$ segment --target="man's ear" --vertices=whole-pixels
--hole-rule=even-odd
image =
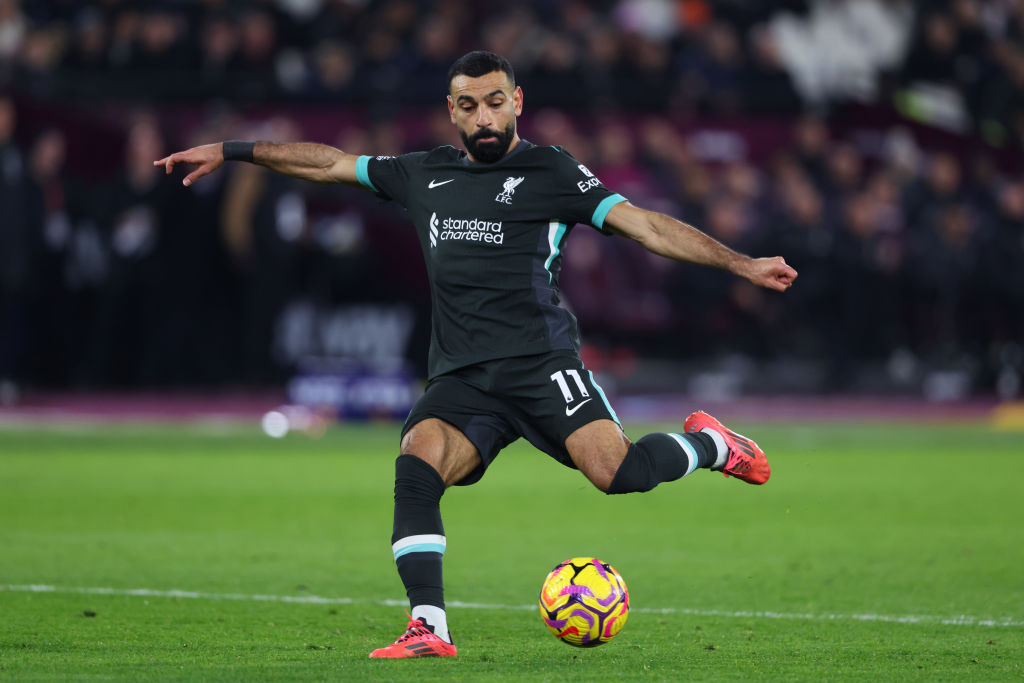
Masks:
[[[451,123],[456,124],[456,119],[454,113],[454,103],[452,98],[449,94],[447,97],[447,104],[450,117]]]

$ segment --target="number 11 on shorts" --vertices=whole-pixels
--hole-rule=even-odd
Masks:
[[[571,403],[577,398],[573,396],[566,376],[571,377],[574,381],[582,398],[589,398],[589,393],[580,376],[579,372],[575,369],[567,369],[569,370],[555,372],[549,378],[557,384],[567,404]]]

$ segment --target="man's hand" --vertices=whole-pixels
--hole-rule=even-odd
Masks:
[[[174,153],[162,159],[154,161],[154,166],[164,166],[166,174],[171,174],[176,163],[185,163],[197,166],[197,168],[186,176],[183,181],[183,185],[189,186],[197,179],[212,172],[221,166],[224,162],[223,151],[223,143],[218,142],[192,148],[184,151]]]
[[[737,273],[757,285],[778,291],[785,291],[791,286],[798,275],[797,271],[785,263],[783,257],[778,257],[755,258],[745,262],[743,266]]]

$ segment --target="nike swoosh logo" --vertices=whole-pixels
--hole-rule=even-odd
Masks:
[[[437,187],[454,181],[454,179],[449,179],[444,181],[438,182],[432,179],[428,186],[429,190]]]
[[[565,411],[566,416],[572,416],[576,412],[584,405],[594,399],[588,398],[580,403],[575,408],[570,409],[567,405]]]

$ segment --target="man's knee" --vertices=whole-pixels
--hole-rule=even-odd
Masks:
[[[480,457],[475,447],[462,432],[452,425],[437,418],[429,418],[414,425],[404,436],[401,445],[401,454],[414,456],[428,464],[436,470],[447,486],[453,485],[462,479],[480,463]]]
[[[595,457],[587,468],[583,470],[584,473],[594,486],[603,492],[607,493],[613,482],[622,460],[615,457]]]
[[[577,430],[566,441],[566,447],[576,467],[601,491],[608,491],[629,448],[629,442],[617,424],[609,420],[604,420],[591,423]]]
[[[412,455],[429,464],[439,471],[443,461],[446,448],[444,429],[440,420],[428,419],[415,424],[403,437],[401,443],[401,455]]]

